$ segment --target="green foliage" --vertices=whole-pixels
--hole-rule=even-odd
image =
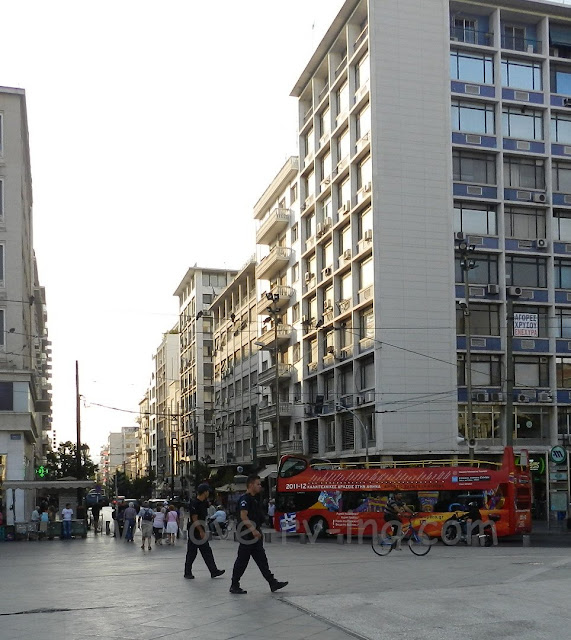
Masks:
[[[153,471],[147,476],[131,479],[124,473],[121,471],[117,471],[117,495],[138,499],[143,498],[147,499],[152,496],[153,482],[155,479],[155,475]],[[115,494],[115,480],[113,477],[111,487],[111,493]]]
[[[47,461],[45,466],[48,468],[48,477],[52,479],[61,479],[67,477],[72,477],[82,479],[94,479],[98,467],[91,459],[89,453],[89,446],[86,444],[82,444],[80,449],[81,463],[81,469],[78,475],[76,456],[76,444],[70,441],[60,443],[56,451],[49,452],[46,457]]]

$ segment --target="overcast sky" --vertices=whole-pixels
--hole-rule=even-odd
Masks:
[[[190,265],[238,268],[255,249],[252,207],[288,156],[296,153],[296,101],[288,94],[343,0],[290,0],[281,3],[265,0],[202,2],[177,0],[162,3],[124,0],[93,3],[21,0],[2,5],[3,59],[0,85],[23,87],[27,95],[34,196],[34,239],[41,281],[47,291],[49,333],[53,343],[53,387],[54,425],[58,441],[75,438],[75,359],[80,365],[80,389],[86,404],[82,411],[83,437],[96,459],[109,432],[134,423],[135,415],[94,407],[93,402],[136,412],[149,380],[153,355],[163,335],[177,321],[177,302],[172,294]]]

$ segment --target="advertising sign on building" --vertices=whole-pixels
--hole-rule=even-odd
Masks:
[[[514,315],[514,320],[513,333],[514,337],[538,337],[538,314],[516,312]]]

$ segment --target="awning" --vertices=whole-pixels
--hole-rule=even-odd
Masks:
[[[554,26],[550,26],[550,44],[556,47],[558,46],[571,48],[571,28],[564,26],[556,26],[552,25]]]
[[[96,482],[87,480],[42,480],[38,481],[12,480],[7,480],[2,483],[1,488],[2,490],[13,489],[28,489],[49,490],[72,489],[77,489],[81,488],[90,489],[96,487]]]
[[[266,469],[264,469],[258,473],[258,474],[262,480],[268,477],[277,477],[277,465],[273,464],[274,465],[269,465],[264,468]]]

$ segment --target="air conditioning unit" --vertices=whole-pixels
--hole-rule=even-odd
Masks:
[[[333,309],[333,301],[328,299],[324,301],[324,310],[329,310]]]
[[[465,239],[465,234],[462,232],[455,232],[454,235],[454,239],[460,241]]]
[[[323,233],[323,225],[322,223],[318,223],[316,227],[316,234],[317,236],[321,236]]]
[[[363,186],[363,190],[365,193],[369,193],[371,191],[372,187],[372,183],[370,181]]]
[[[372,230],[369,229],[364,232],[363,239],[366,241],[372,241],[373,235],[373,234]]]
[[[562,102],[562,105],[565,107],[571,107],[571,98],[564,98]]]
[[[323,224],[323,229],[324,231],[328,229],[332,226],[333,222],[332,218],[330,217],[328,217],[324,219]]]
[[[536,240],[536,247],[539,249],[547,249],[548,247],[548,242],[547,240],[543,238],[540,238]]]
[[[313,276],[314,275],[310,272],[306,272],[304,278],[305,282],[308,283],[312,280]]]
[[[538,402],[551,402],[553,398],[550,392],[540,392],[537,394],[537,398]]]
[[[516,399],[517,402],[522,403],[528,403],[530,400],[530,398],[524,394],[517,394],[515,399]]]
[[[500,292],[500,288],[498,284],[488,284],[487,287],[487,293],[490,295],[498,295]]]
[[[547,197],[545,193],[534,193],[532,197],[533,202],[545,204],[547,201]]]
[[[375,392],[367,392],[364,397],[364,401],[367,403],[371,402],[375,402],[376,398],[376,396]]]
[[[504,400],[504,394],[500,392],[495,392],[490,394],[491,401],[496,402],[503,402]]]
[[[351,201],[349,200],[345,202],[341,208],[341,210],[343,214],[348,213],[351,209]]]
[[[359,405],[363,404],[364,400],[364,396],[359,394],[355,396],[355,401],[357,405]]]
[[[351,259],[351,249],[348,249],[344,251],[342,255],[343,259],[347,260]]]
[[[332,275],[332,268],[330,267],[326,267],[323,271],[323,273],[324,277],[328,277]]]
[[[489,398],[489,397],[488,393],[484,392],[473,392],[472,395],[472,400],[474,400],[478,402],[487,402]]]
[[[508,295],[514,297],[519,297],[521,296],[523,292],[521,287],[515,286],[510,286],[512,287],[508,287]]]

